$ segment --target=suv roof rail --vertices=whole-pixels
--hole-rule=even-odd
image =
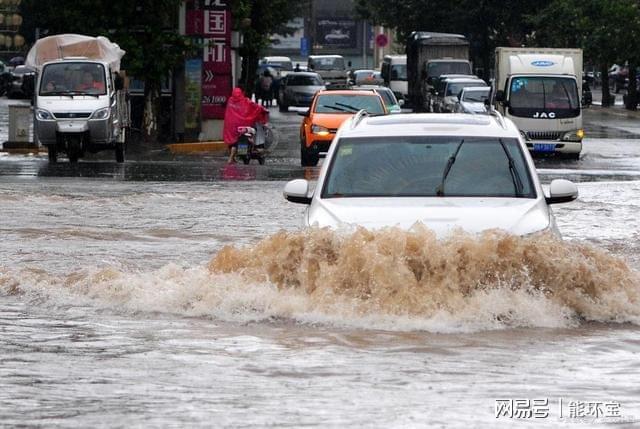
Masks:
[[[492,106],[490,106],[489,109],[489,114],[495,118],[497,123],[504,129],[506,130],[507,128],[506,121],[505,123],[504,118],[502,114]]]
[[[352,122],[350,128],[352,129],[356,128],[365,117],[369,117],[370,116],[368,112],[364,109],[360,109],[353,117]]]

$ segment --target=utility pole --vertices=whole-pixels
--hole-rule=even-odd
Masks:
[[[309,53],[314,55],[315,51],[315,47],[316,39],[315,41],[316,31],[316,22],[315,5],[315,1],[311,0],[309,3],[309,32],[308,36],[309,40]]]
[[[368,42],[367,25],[367,21],[363,19],[362,24],[362,61],[364,69],[368,68],[367,47],[369,40]]]

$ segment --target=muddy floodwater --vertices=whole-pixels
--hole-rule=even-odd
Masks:
[[[640,180],[628,179],[580,182],[580,200],[554,210],[566,243],[547,236],[516,238],[495,233],[472,238],[463,234],[439,242],[426,231],[336,234],[325,231],[299,231],[304,207],[283,202],[281,181],[165,182],[135,182],[93,179],[1,177],[0,186],[0,425],[49,427],[514,427],[602,426],[637,427],[640,421],[640,252],[638,244]],[[511,419],[497,404],[516,406],[524,400],[547,417]],[[596,411],[582,419],[575,417],[576,405],[596,405]]]

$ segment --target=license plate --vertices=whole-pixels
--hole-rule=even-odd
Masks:
[[[248,153],[248,145],[246,144],[239,144],[238,146],[237,153],[241,155],[244,155]]]
[[[534,147],[533,148],[535,152],[554,152],[556,145],[552,144],[534,143]]]

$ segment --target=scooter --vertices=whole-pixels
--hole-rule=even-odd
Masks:
[[[245,127],[238,127],[237,130],[241,135],[237,143],[237,157],[246,165],[250,163],[251,159],[257,159],[260,165],[264,165],[266,152],[265,149],[264,139],[261,141],[256,139],[256,128],[243,126]]]

